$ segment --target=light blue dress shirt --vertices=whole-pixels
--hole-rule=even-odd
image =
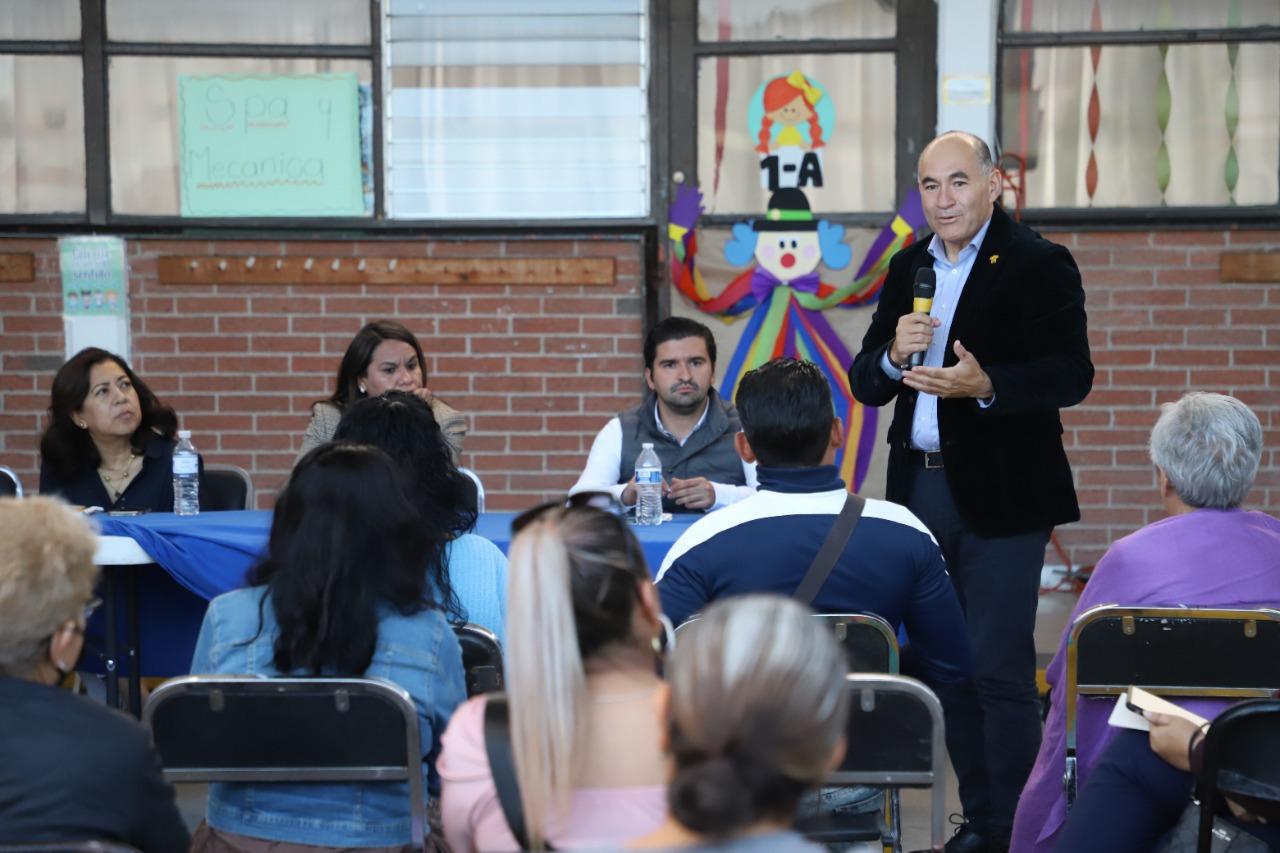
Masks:
[[[934,258],[933,268],[937,278],[935,294],[930,314],[942,324],[933,330],[933,336],[924,358],[924,367],[942,367],[955,310],[991,221],[990,217],[961,251],[955,264],[951,263],[942,240],[937,234],[933,235],[927,250]],[[934,394],[919,392],[915,406],[911,430],[911,447],[925,451],[941,450],[937,413],[938,399]],[[900,381],[903,373],[889,360],[887,347],[880,361],[881,367],[890,378]],[[979,405],[990,405],[990,400]]]

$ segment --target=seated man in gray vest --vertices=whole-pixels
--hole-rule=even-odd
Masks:
[[[627,507],[636,504],[635,463],[644,443],[652,443],[661,461],[664,481],[664,512],[706,511],[724,506],[755,493],[755,466],[742,460],[734,448],[734,437],[741,428],[734,406],[722,400],[712,386],[717,348],[711,330],[701,323],[682,317],[670,317],[655,325],[644,340],[645,379],[650,392],[639,406],[622,412],[607,423],[594,440],[585,469],[570,493],[594,490],[610,492]]]

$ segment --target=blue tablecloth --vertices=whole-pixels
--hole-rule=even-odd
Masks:
[[[165,572],[161,573],[124,567],[113,571],[134,572],[137,586],[142,670],[148,676],[169,676],[186,673],[207,600],[244,585],[247,572],[260,558],[267,544],[272,515],[269,511],[207,512],[191,518],[159,513],[133,517],[97,517],[101,534],[133,538]],[[672,543],[701,515],[682,515],[657,527],[633,527],[643,547],[650,573],[655,575]],[[475,532],[507,551],[510,543],[510,525],[515,512],[486,513],[478,519]],[[120,635],[125,629],[124,601],[116,602]],[[101,616],[96,616],[89,635],[102,635]],[[98,670],[92,661],[86,660],[86,669]]]
[[[268,511],[208,512],[191,518],[159,513],[132,517],[99,517],[101,534],[131,537],[182,586],[206,600],[244,585],[246,573],[263,554],[269,533],[272,514]],[[683,515],[657,527],[633,527],[642,545],[651,574],[655,574],[670,547],[698,516]],[[510,540],[510,525],[515,513],[497,512],[484,514],[478,519],[475,532],[498,545],[506,553]]]

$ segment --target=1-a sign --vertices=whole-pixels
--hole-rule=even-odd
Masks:
[[[179,80],[181,203],[183,217],[263,216],[364,216],[362,189],[356,76],[348,73],[296,75],[180,75]]]

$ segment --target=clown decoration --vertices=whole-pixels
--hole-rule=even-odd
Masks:
[[[841,288],[821,281],[818,267],[821,262],[834,271],[847,267],[853,253],[843,241],[844,227],[814,218],[803,191],[785,188],[773,194],[765,217],[733,226],[733,237],[725,249],[725,257],[735,265],[755,262],[752,267],[735,277],[717,296],[712,295],[696,266],[696,223],[702,210],[699,191],[681,186],[670,211],[671,271],[675,286],[701,310],[731,321],[750,311],[746,327],[725,373],[719,393],[731,401],[741,375],[775,357],[787,356],[811,360],[823,370],[831,387],[836,413],[845,425],[845,441],[835,460],[842,478],[856,489],[863,481],[875,445],[875,410],[865,408],[852,397],[847,375],[853,357],[822,313],[830,307],[865,305],[878,295],[890,256],[909,242],[915,230],[899,216],[878,240],[855,279]]]

